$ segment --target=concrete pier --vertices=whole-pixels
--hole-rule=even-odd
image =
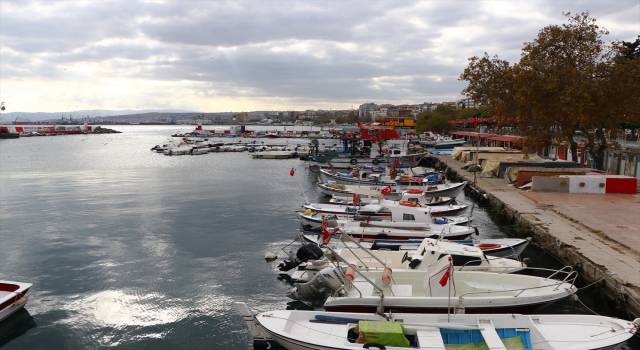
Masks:
[[[493,205],[503,207],[507,214],[520,222],[520,226],[526,226],[533,234],[535,243],[578,271],[582,277],[591,282],[601,281],[601,286],[605,294],[635,317],[640,317],[640,195],[618,194],[580,194],[527,192],[514,187],[501,178],[481,178],[476,174],[474,186],[474,173],[461,169],[463,163],[452,159],[450,155],[440,155],[431,160],[446,164],[449,170],[450,177],[469,181],[473,190]]]

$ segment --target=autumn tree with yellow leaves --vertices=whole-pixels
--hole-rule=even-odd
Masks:
[[[606,43],[601,39],[609,31],[596,25],[596,21],[586,12],[578,15],[564,14],[569,22],[560,26],[552,24],[542,29],[533,41],[524,44],[520,61],[512,65],[496,56],[471,57],[468,66],[459,78],[469,83],[463,94],[485,105],[501,124],[513,124],[525,138],[525,151],[532,152],[556,142],[566,141],[571,146],[573,161],[577,161],[577,143],[574,136],[578,129],[587,133],[587,149],[599,169],[603,169],[604,151],[611,145],[607,136],[619,132],[623,121],[637,120],[640,113],[640,57],[634,53],[637,46],[623,42]]]

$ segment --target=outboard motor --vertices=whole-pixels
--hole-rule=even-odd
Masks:
[[[295,286],[286,293],[288,297],[295,300],[304,300],[324,297],[326,294],[335,292],[345,284],[344,273],[341,268],[331,267],[327,267],[327,268],[320,270],[311,281],[304,283],[294,283]]]
[[[317,260],[321,258],[324,254],[317,244],[313,243],[308,243],[299,248],[297,252],[295,257],[290,257],[290,259],[280,263],[278,267],[280,271],[288,271],[296,267],[300,264],[307,261],[312,260]]]

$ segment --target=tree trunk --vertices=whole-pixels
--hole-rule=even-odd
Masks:
[[[600,170],[604,170],[604,157],[605,151],[607,147],[607,139],[604,130],[601,128],[597,128],[595,137],[600,141],[598,146],[595,150],[595,155],[594,159],[595,161],[596,169]]]
[[[577,146],[577,142],[573,139],[573,136],[569,136],[569,144],[572,157],[571,161],[574,162],[578,162]]]

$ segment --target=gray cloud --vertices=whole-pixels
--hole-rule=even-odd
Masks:
[[[458,98],[465,84],[457,80],[471,56],[488,53],[513,62],[518,61],[523,43],[534,39],[545,25],[567,23],[561,12],[579,13],[586,10],[613,34],[604,40],[634,40],[640,29],[640,4],[636,1],[541,1],[523,2],[484,1],[348,2],[293,1],[275,2],[172,1],[163,3],[128,2],[18,2],[0,1],[0,72],[5,90],[11,80],[82,82],[115,78],[130,81],[194,82],[195,95],[211,98],[275,99],[285,104],[317,103],[356,104],[366,100],[416,102],[450,100]],[[139,99],[151,96],[164,96],[167,91],[149,91]],[[505,11],[503,6],[514,6]]]

